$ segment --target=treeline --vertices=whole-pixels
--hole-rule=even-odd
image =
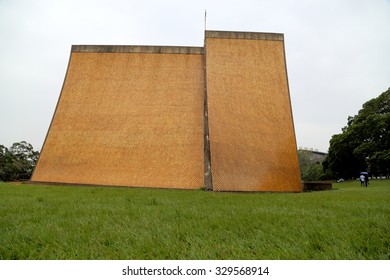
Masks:
[[[389,177],[390,173],[390,88],[377,97],[363,104],[362,108],[357,115],[348,117],[347,125],[342,129],[342,133],[333,135],[330,141],[330,146],[328,154],[323,164],[324,173],[328,174],[333,178],[341,178],[348,179],[358,177],[361,171],[368,171],[371,176],[382,176]]]
[[[311,181],[335,179],[352,179],[360,176],[360,172],[364,171],[369,172],[369,176],[390,178],[390,88],[377,97],[370,100],[363,104],[362,108],[357,115],[348,117],[347,124],[342,130],[342,133],[338,134],[332,136],[328,153],[324,160],[319,161],[311,151],[298,151],[298,155],[302,181]]]
[[[24,141],[13,144],[10,148],[0,145],[0,181],[7,181],[28,180],[31,176],[34,169],[39,156],[39,152],[34,150],[32,145]]]

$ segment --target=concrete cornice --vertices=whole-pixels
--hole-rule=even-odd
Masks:
[[[257,40],[266,40],[283,41],[284,39],[284,34],[280,33],[276,33],[250,32],[244,32],[222,31],[216,31],[206,30],[205,33],[205,38],[210,38],[231,39],[236,39]]]
[[[169,54],[203,54],[203,47],[193,47],[171,46],[144,46],[122,45],[72,45],[72,52],[95,53],[146,53]]]

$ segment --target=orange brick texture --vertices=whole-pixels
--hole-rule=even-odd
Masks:
[[[58,103],[39,159],[31,180],[37,182],[68,184],[196,189],[202,188],[209,179],[213,191],[257,191],[298,192],[302,191],[290,100],[285,59],[283,34],[206,31],[205,48],[142,46],[73,46],[65,79]],[[204,172],[211,162],[211,173]],[[205,139],[209,139],[210,150],[206,144]]]
[[[206,34],[205,52],[206,56],[207,87],[212,179],[214,191],[278,191],[298,192],[302,190],[290,101],[284,52],[284,46],[283,37],[270,35],[263,38],[257,38],[258,33],[215,33]]]
[[[56,111],[37,166],[31,181],[101,185],[196,189],[203,187],[203,54],[144,53],[120,53],[72,52],[66,77]]]

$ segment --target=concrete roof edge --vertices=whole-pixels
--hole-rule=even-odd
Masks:
[[[256,32],[252,32],[230,31],[222,31],[210,30],[206,30],[205,33],[205,38],[210,38],[231,39],[237,39],[258,40],[265,40],[284,41],[284,34],[282,33],[276,33]]]
[[[126,45],[72,45],[71,52],[94,53],[146,53],[169,54],[204,54],[204,47],[197,47],[175,46],[148,46]]]

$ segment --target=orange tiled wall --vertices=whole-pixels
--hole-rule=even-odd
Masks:
[[[72,53],[59,102],[37,166],[31,181],[106,185],[196,189],[203,187],[203,55],[195,54],[117,53]]]
[[[206,62],[209,124],[210,134],[211,164],[213,183],[213,190],[220,191],[283,191],[298,192],[302,190],[289,95],[284,53],[283,40],[259,40],[215,38],[206,38]]]

